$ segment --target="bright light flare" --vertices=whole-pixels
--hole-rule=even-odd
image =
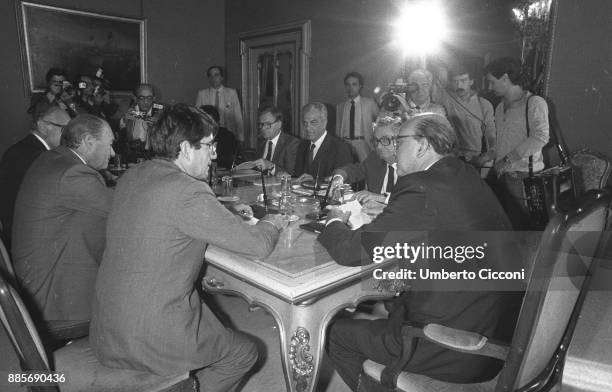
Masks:
[[[420,1],[408,3],[401,9],[399,19],[393,25],[395,29],[395,38],[394,42],[402,49],[404,56],[424,56],[436,52],[448,35],[448,27],[447,20],[444,9],[438,1],[434,1],[420,0]]]

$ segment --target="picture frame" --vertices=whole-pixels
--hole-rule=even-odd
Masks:
[[[17,8],[25,88],[29,94],[46,90],[46,73],[50,68],[58,67],[67,71],[70,78],[74,80],[81,74],[94,75],[99,66],[104,70],[104,79],[108,81],[113,94],[128,94],[140,83],[147,82],[146,39],[146,19],[138,19],[106,15],[39,4],[24,1],[20,1]]]

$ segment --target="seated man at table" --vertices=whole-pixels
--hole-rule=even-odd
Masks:
[[[281,111],[276,107],[267,107],[260,111],[257,127],[259,132],[259,138],[256,151],[256,156],[261,158],[253,162],[255,166],[261,169],[266,170],[273,175],[280,171],[293,174],[295,165],[295,158],[299,140],[293,136],[282,131],[283,121],[283,116]]]
[[[238,144],[236,138],[233,133],[223,126],[218,126],[218,127],[214,140],[217,144],[216,151],[217,166],[230,169],[235,162],[235,160],[238,150]],[[217,108],[211,105],[203,105],[199,108],[208,114],[219,124],[220,118]]]
[[[106,120],[84,113],[72,119],[62,132],[60,146],[52,150],[43,152],[31,165],[24,178],[17,197],[13,225],[12,252],[15,269],[19,281],[41,312],[44,320],[89,320],[95,279],[105,246],[105,228],[112,197],[112,190],[108,188],[98,171],[106,168],[110,157],[114,154],[112,147],[113,134]]]
[[[102,364],[109,367],[145,370],[162,376],[194,370],[206,391],[231,391],[257,360],[257,350],[252,340],[225,327],[201,300],[195,287],[207,247],[212,245],[232,251],[241,257],[264,258],[274,249],[284,222],[280,215],[268,215],[253,226],[246,224],[217,201],[214,193],[203,179],[207,177],[210,164],[215,155],[213,140],[216,124],[212,118],[201,110],[181,104],[165,108],[151,130],[150,137],[153,159],[128,169],[118,183],[107,226],[107,245],[96,282],[90,341],[95,354]],[[237,206],[241,209],[250,209],[246,206]]]
[[[298,147],[296,158],[295,169],[293,175],[295,177],[299,177],[298,181],[311,180],[316,176],[320,180],[331,175],[334,170],[344,166],[353,162],[351,147],[341,139],[329,133],[326,129],[327,125],[328,113],[324,104],[317,102],[306,104],[302,111],[302,122],[307,140],[302,141]]]
[[[375,152],[371,152],[363,162],[348,165],[335,170],[333,176],[333,186],[344,183],[355,183],[365,180],[367,189],[359,192],[355,193],[354,199],[358,200],[362,205],[378,204],[382,207],[386,204],[389,197],[397,180],[397,171],[395,142],[402,122],[399,118],[395,119],[390,118],[389,120],[380,121],[375,125],[374,136],[374,141],[376,148]]]
[[[345,223],[348,215],[337,210],[330,211],[326,227],[317,239],[338,263],[345,265],[369,264],[371,259],[361,256],[371,250],[377,233],[387,236],[400,231],[402,242],[419,246],[425,232],[429,241],[436,236],[443,241],[447,239],[447,231],[459,232],[511,230],[508,219],[493,193],[471,166],[451,156],[456,140],[454,130],[444,117],[432,114],[423,114],[415,117],[403,125],[397,138],[398,172],[399,177],[386,209],[371,223],[352,232]],[[424,289],[414,289],[396,298],[389,318],[376,320],[339,320],[330,327],[329,354],[336,369],[351,389],[355,391],[363,361],[369,359],[388,366],[399,357],[402,348],[401,326],[405,324],[419,325],[434,323],[491,336],[498,331],[499,318],[505,313],[503,296],[497,292],[479,291],[471,288],[461,292],[431,289],[430,282],[423,282]],[[448,382],[469,383],[491,379],[501,367],[501,362],[486,357],[450,351],[427,341],[420,340],[404,370]],[[407,268],[415,268],[428,260],[420,259],[414,264],[408,264]],[[449,264],[443,263],[444,268],[452,268],[453,260]],[[411,281],[412,286],[418,286],[418,281]]]

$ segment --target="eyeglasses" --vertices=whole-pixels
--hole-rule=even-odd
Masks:
[[[400,144],[400,143],[397,142],[398,139],[409,138],[421,138],[424,136],[418,135],[401,135],[403,136],[399,136],[395,137],[394,142],[397,148]]]
[[[217,142],[210,142],[204,143],[200,142],[195,144],[201,147],[203,146],[207,146],[208,147],[210,152],[212,153],[216,153],[217,147]]]
[[[137,99],[141,101],[151,101],[155,98],[152,96],[138,96]]]
[[[257,123],[257,128],[260,129],[267,129],[272,128],[270,127],[278,121],[273,121],[275,122],[263,122]]]
[[[384,136],[379,139],[380,138],[374,138],[375,142],[376,145],[380,144],[382,146],[386,147],[392,144],[394,140],[395,139],[385,136]]]

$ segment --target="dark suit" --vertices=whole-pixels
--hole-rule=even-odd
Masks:
[[[296,154],[300,141],[298,139],[291,135],[281,132],[274,150],[274,153],[272,157],[272,162],[279,168],[293,175],[296,161]],[[266,158],[263,156],[268,139],[258,139],[258,142],[256,150],[256,154],[257,158]]]
[[[363,162],[351,164],[336,170],[336,173],[341,173],[346,183],[353,183],[360,182],[365,180],[368,191],[375,193],[380,193],[384,180],[385,175],[387,172],[387,166],[386,162],[379,158],[376,152],[371,152]]]
[[[35,159],[43,152],[46,151],[46,147],[37,137],[30,133],[30,134],[9,148],[4,154],[0,163],[0,220],[3,226],[3,234],[10,244],[14,207],[18,191],[27,170]]]
[[[17,275],[21,283],[39,307],[45,320],[86,320],[90,318],[94,282],[105,244],[105,226],[113,192],[105,186],[104,180],[98,172],[83,163],[75,153],[66,147],[61,146],[53,150],[42,153],[33,163],[25,176],[16,201],[14,218],[12,253]]]
[[[331,175],[335,169],[339,168],[348,164],[353,163],[353,159],[350,145],[349,145],[341,139],[332,135],[328,132],[323,141],[312,163],[309,165],[309,150],[311,143],[308,139],[300,142],[296,157],[295,170],[292,176],[297,177],[305,173],[311,174],[314,178],[318,175],[320,179]]]
[[[348,265],[369,264],[368,259],[362,261],[362,245],[368,253],[382,236],[377,237],[367,233],[385,233],[402,231],[401,236],[385,240],[386,246],[400,241],[415,245],[426,239],[429,245],[450,240],[448,231],[459,233],[479,231],[512,230],[509,221],[492,192],[472,167],[454,158],[447,157],[440,160],[427,170],[399,177],[386,209],[370,224],[353,232],[342,222],[332,222],[317,238],[338,263]],[[353,388],[363,360],[369,357],[389,365],[398,355],[401,348],[398,337],[398,330],[402,322],[419,324],[436,323],[455,328],[477,332],[489,337],[498,332],[498,321],[505,311],[502,304],[505,297],[499,293],[474,290],[461,292],[435,289],[427,282],[411,281],[412,289],[395,300],[395,312],[391,313],[389,320],[364,321],[358,320],[339,321],[331,329],[329,350],[339,372]],[[406,370],[450,382],[475,382],[492,378],[501,365],[496,360],[454,352],[425,341],[419,341]],[[441,263],[438,268],[464,267],[456,263]],[[420,267],[429,260],[421,260],[409,266]]]
[[[170,374],[205,367],[207,391],[228,390],[231,383],[230,371],[247,371],[256,359],[255,345],[223,326],[207,306],[202,303],[194,285],[202,283],[196,280],[203,263],[206,249],[209,244],[224,248],[249,258],[264,258],[273,250],[279,234],[275,227],[263,221],[254,226],[248,226],[221,205],[208,185],[185,174],[171,161],[153,159],[129,169],[118,182],[107,229],[107,245],[96,283],[90,341],[96,355],[105,366],[145,370],[159,374]],[[221,363],[228,363],[225,376],[218,374]]]

